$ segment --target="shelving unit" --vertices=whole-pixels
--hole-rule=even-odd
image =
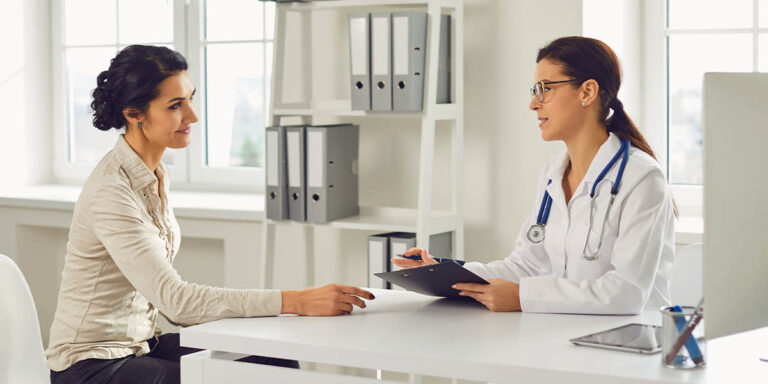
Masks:
[[[263,231],[261,280],[265,288],[271,288],[274,264],[275,230],[276,225],[301,226],[303,247],[306,258],[306,280],[309,286],[314,284],[314,226],[325,226],[347,230],[378,231],[384,232],[399,231],[417,233],[417,247],[429,248],[429,235],[450,231],[454,232],[453,241],[454,258],[463,259],[463,245],[464,231],[461,206],[463,135],[463,40],[463,4],[461,0],[431,0],[413,1],[391,0],[338,0],[328,1],[277,3],[276,11],[270,115],[271,125],[281,125],[284,118],[299,118],[306,124],[312,124],[315,119],[323,117],[350,117],[358,119],[413,119],[420,121],[421,129],[417,208],[373,207],[360,206],[360,214],[325,224],[285,221],[265,220]],[[417,112],[396,112],[351,111],[350,100],[322,100],[315,97],[311,63],[317,62],[311,25],[313,11],[343,12],[343,14],[365,12],[387,12],[392,10],[411,11],[426,11],[428,15],[426,70],[423,111]],[[445,120],[451,123],[452,194],[450,212],[432,211],[432,192],[434,163],[436,122]],[[284,66],[286,55],[286,28],[289,13],[297,13],[303,26],[299,46],[303,58],[300,77],[304,95],[300,102],[284,102],[283,93],[285,79]],[[451,104],[436,104],[437,92],[438,55],[441,14],[451,14]],[[349,89],[349,63],[345,63],[346,85]],[[360,123],[361,136],[365,134],[365,123]],[[348,41],[342,48],[349,50]]]

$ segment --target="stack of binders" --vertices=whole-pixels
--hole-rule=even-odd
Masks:
[[[402,12],[395,13],[353,14],[349,15],[350,47],[351,98],[351,110],[388,111],[422,111],[423,103],[428,14],[420,12]],[[441,15],[438,67],[437,103],[450,103],[450,44],[451,28],[449,15]]]
[[[266,211],[268,219],[304,221],[323,223],[358,214],[358,155],[359,129],[357,125],[342,124],[319,126],[275,126],[266,128],[266,186]]]
[[[416,234],[407,232],[392,232],[373,235],[368,237],[368,270],[369,288],[376,288],[391,289],[391,285],[387,282],[375,276],[375,273],[392,271],[400,269],[391,262],[391,259],[396,258],[400,255],[405,253],[407,250],[416,246]],[[446,232],[430,236],[430,245],[429,254],[435,257],[446,258],[452,258],[452,232]]]

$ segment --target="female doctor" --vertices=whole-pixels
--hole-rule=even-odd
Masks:
[[[464,267],[487,280],[490,284],[455,284],[461,295],[472,297],[493,311],[513,311],[600,314],[635,314],[646,308],[658,308],[669,303],[669,276],[673,259],[675,206],[663,172],[648,144],[626,113],[617,95],[621,81],[620,64],[614,52],[602,41],[581,37],[564,37],[556,40],[539,50],[530,109],[537,113],[542,136],[545,141],[563,140],[568,150],[545,164],[539,178],[535,205],[517,237],[515,248],[509,257],[488,263],[468,262]],[[436,262],[424,249],[412,248],[405,255],[421,255],[421,261],[402,259],[392,260],[399,266],[408,268]]]

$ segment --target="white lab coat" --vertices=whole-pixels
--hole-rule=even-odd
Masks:
[[[562,178],[568,159],[567,153],[557,156],[547,164],[541,174],[534,206],[518,235],[514,250],[508,258],[488,263],[470,262],[464,267],[486,279],[499,278],[519,283],[522,312],[535,312],[598,314],[634,314],[646,309],[657,309],[670,303],[669,280],[675,245],[674,217],[671,193],[659,164],[652,157],[632,146],[619,190],[609,215],[599,259],[592,261],[584,260],[582,254],[590,224],[590,191],[596,178],[620,148],[621,140],[611,133],[594,158],[585,176],[566,206]],[[618,173],[621,157],[614,166],[598,187],[595,217],[590,240],[593,250],[597,248],[612,185]],[[528,240],[527,235],[530,226],[535,224],[545,189],[553,199],[544,241],[536,244]]]

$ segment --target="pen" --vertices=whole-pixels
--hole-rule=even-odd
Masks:
[[[703,297],[693,314],[691,318],[684,326],[680,323],[676,324],[680,333],[678,338],[666,358],[666,364],[670,364],[674,361],[674,357],[678,354],[684,344],[689,351],[689,355],[696,364],[703,362],[703,358],[694,337],[692,335],[693,330],[702,319],[703,301]],[[673,311],[677,310],[681,312],[681,308],[676,306],[672,308]]]
[[[447,258],[439,258],[433,257],[433,259],[439,263],[447,262],[448,261],[452,261],[462,266],[465,264],[465,260],[458,260]],[[412,260],[421,261],[422,259],[420,255],[409,255],[399,254],[396,256]]]

